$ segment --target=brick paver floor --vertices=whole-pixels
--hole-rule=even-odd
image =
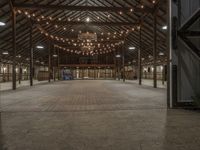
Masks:
[[[16,91],[9,91],[1,92],[1,111],[0,134],[0,149],[15,150],[199,150],[200,144],[200,116],[198,112],[183,110],[166,110],[166,93],[165,89],[157,89],[147,86],[142,86],[132,83],[124,83],[117,81],[91,80],[75,81],[64,81],[30,87],[21,88]]]

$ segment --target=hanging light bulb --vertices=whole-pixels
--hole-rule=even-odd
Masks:
[[[17,11],[20,15],[22,13],[21,10],[17,10]]]
[[[86,19],[86,22],[90,22],[90,18],[88,16]]]

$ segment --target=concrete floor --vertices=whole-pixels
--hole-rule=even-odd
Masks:
[[[58,82],[31,87],[21,88],[16,91],[7,91],[1,92],[1,108],[0,139],[1,149],[12,150],[199,150],[200,146],[200,116],[198,112],[183,110],[167,110],[165,105],[166,103],[166,94],[165,89],[154,89],[149,86],[142,86],[132,83],[124,83],[117,81],[107,81],[81,80],[79,81],[66,81]]]
[[[11,82],[6,82],[0,83],[0,91],[12,90],[12,82],[10,81]],[[28,80],[23,80],[25,81],[21,81],[20,85],[19,82],[16,82],[16,87],[19,88],[27,86],[30,86],[30,81]],[[43,81],[33,80],[33,85],[44,84],[44,83],[48,83],[48,81],[47,80]]]
[[[4,83],[0,83],[0,91],[12,90],[12,82],[2,82]],[[25,81],[21,81],[20,85],[19,82],[16,82],[17,89],[18,88],[24,87],[26,86],[30,86],[30,81],[28,80],[23,80]],[[142,79],[142,85],[151,86],[152,88],[153,84],[153,80],[149,79]],[[160,88],[166,88],[167,85],[165,81],[163,85],[161,80],[157,80],[157,87]],[[33,80],[33,85],[44,84],[49,82],[47,80],[43,81]],[[138,84],[139,81],[137,80],[126,80],[125,82]],[[53,83],[53,80],[52,81]]]

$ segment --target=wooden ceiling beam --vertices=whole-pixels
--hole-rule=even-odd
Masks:
[[[78,11],[91,11],[108,12],[115,12],[119,13],[120,11],[123,12],[139,12],[152,13],[153,10],[145,8],[135,7],[110,7],[94,6],[78,6],[62,5],[54,5],[38,4],[30,4],[18,3],[14,3],[14,5],[12,5],[16,8],[29,9],[37,9],[54,10],[61,10]]]
[[[36,21],[33,23],[38,24],[47,24],[47,22],[50,24],[55,25],[74,25],[72,26],[76,25],[81,26],[79,25],[88,26],[137,26],[141,24],[138,22],[133,23],[131,22],[91,22],[75,21],[51,21],[51,22],[45,21]]]

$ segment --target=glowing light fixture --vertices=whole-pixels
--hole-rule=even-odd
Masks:
[[[88,16],[86,19],[86,22],[90,22],[90,18]]]
[[[136,48],[134,47],[129,47],[129,50],[134,50]]]
[[[166,25],[162,27],[163,30],[167,30],[167,26]]]
[[[53,57],[57,57],[58,55],[57,54],[53,54]]]
[[[165,54],[163,52],[159,52],[159,55],[162,56]]]
[[[117,56],[116,54],[116,58],[120,58],[122,56],[118,54]]]
[[[5,23],[0,21],[0,26],[5,26],[6,24]]]
[[[9,51],[5,51],[1,54],[6,55],[10,54],[7,52]]]
[[[36,48],[41,49],[45,48],[44,47],[44,46],[39,45],[37,46],[36,47]]]

